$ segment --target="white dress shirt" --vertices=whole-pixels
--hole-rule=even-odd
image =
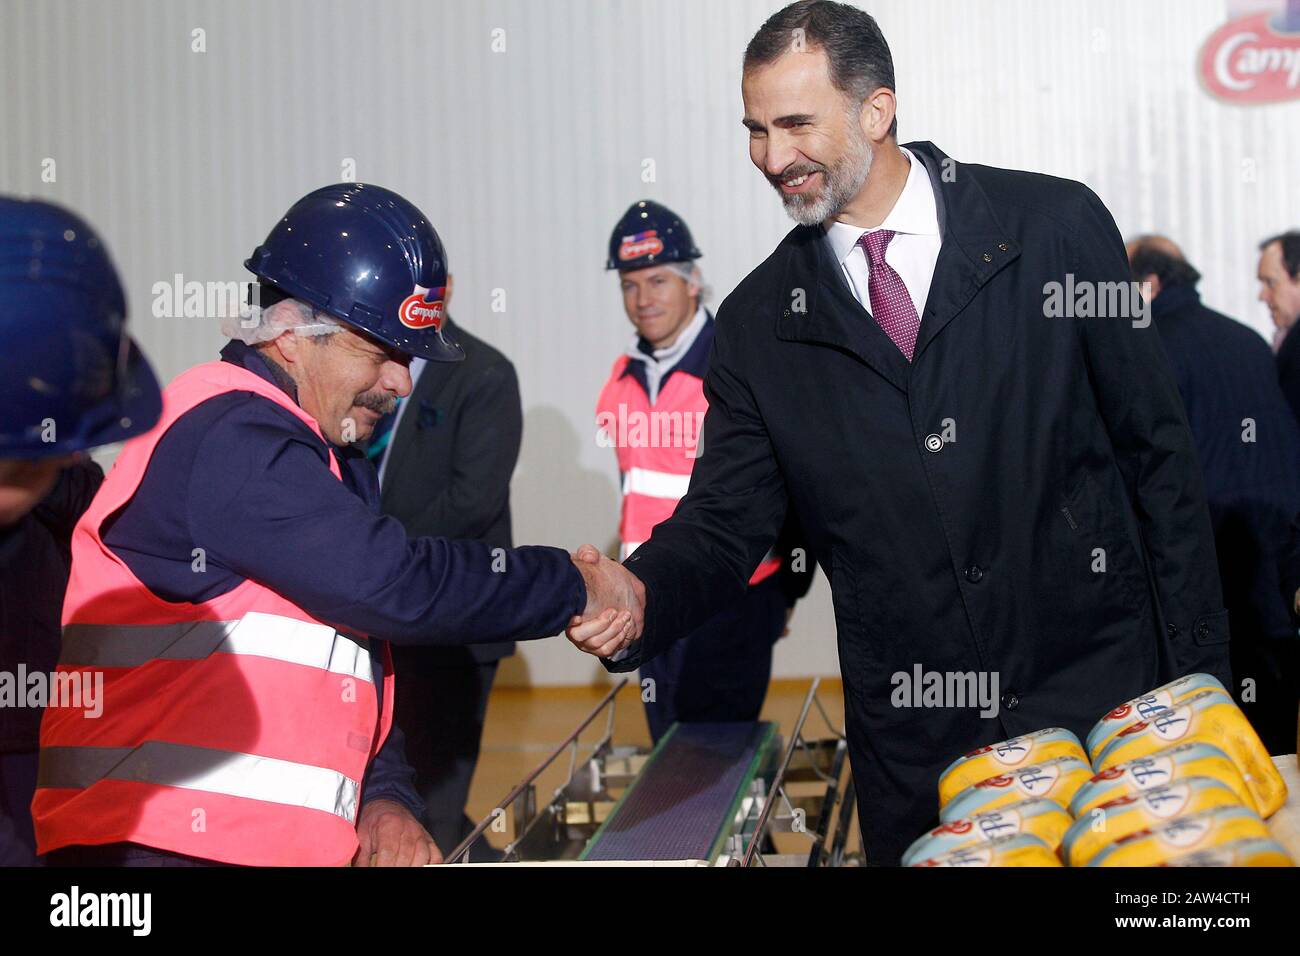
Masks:
[[[828,240],[839,261],[853,293],[864,309],[870,312],[869,281],[869,266],[865,250],[857,243],[862,235],[882,229],[893,230],[896,234],[886,249],[885,260],[900,276],[916,309],[918,319],[923,315],[941,243],[936,202],[929,176],[922,163],[908,149],[901,149],[910,161],[910,170],[902,192],[891,210],[879,226],[872,230],[836,221],[826,229]]]

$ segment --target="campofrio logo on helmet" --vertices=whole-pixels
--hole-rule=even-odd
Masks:
[[[656,229],[622,237],[618,253],[619,261],[627,261],[658,254],[663,251],[663,241],[658,238]]]
[[[403,325],[411,329],[420,330],[431,328],[440,329],[444,313],[444,286],[428,290],[418,287],[414,293],[403,300],[399,308],[399,318]]]

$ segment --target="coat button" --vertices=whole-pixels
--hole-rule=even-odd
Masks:
[[[1004,708],[1009,710],[1013,710],[1017,708],[1019,703],[1018,695],[1013,690],[1001,696],[1001,702]]]
[[[1210,636],[1209,635],[1210,630],[1207,622],[1202,621],[1197,624],[1196,629],[1197,635],[1202,638]]]
[[[1168,624],[1166,629],[1168,636],[1172,639],[1178,637],[1179,630],[1177,626],[1173,624]]]
[[[988,253],[984,253],[982,257],[984,262],[991,262],[993,257]]]
[[[978,583],[983,577],[983,570],[978,566],[971,566],[965,570],[965,576],[968,581],[972,583]]]
[[[924,445],[927,450],[933,453],[939,452],[942,448],[944,443],[940,435],[931,433],[925,437]]]
[[[999,250],[1004,251],[1008,251],[1009,247],[1007,243],[1003,242],[998,245]]]

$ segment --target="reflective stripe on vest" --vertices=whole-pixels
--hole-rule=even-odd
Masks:
[[[615,447],[622,479],[622,511],[620,525],[620,559],[625,559],[650,537],[654,527],[671,516],[679,501],[687,494],[701,436],[694,425],[708,409],[701,379],[682,370],[674,371],[662,385],[655,405],[651,406],[645,390],[633,375],[624,373],[631,359],[623,355],[616,362],[597,402],[597,415],[609,443]],[[780,567],[780,558],[770,548],[748,581],[754,586],[777,572]],[[619,434],[609,434],[606,425],[614,426]]]
[[[102,780],[129,781],[240,797],[327,812],[354,824],[360,782],[330,769],[256,755],[159,741],[148,741],[134,748],[81,746],[44,748],[41,753],[37,787],[85,789]]]
[[[104,680],[100,714],[64,707],[47,707],[42,723],[39,780],[32,806],[39,854],[68,845],[132,842],[207,859],[247,865],[343,865],[354,855],[361,782],[390,725],[394,693],[389,646],[381,642],[384,661],[383,707],[379,709],[369,639],[341,632],[255,580],[246,579],[231,591],[198,604],[166,602],[148,590],[99,536],[105,521],[135,496],[160,438],[181,416],[203,402],[230,391],[251,392],[288,410],[320,442],[323,466],[341,480],[339,464],[315,421],[276,386],[237,365],[215,362],[189,369],[164,389],[163,416],[154,429],[128,442],[72,535],[72,566],[64,607],[64,637],[58,672],[75,676],[94,670]]]
[[[249,655],[317,668],[374,683],[368,641],[336,632],[327,625],[251,611],[240,620],[187,622],[163,625],[104,625],[72,624],[64,629],[60,664],[67,667],[134,668],[155,660],[199,660],[218,653]]]
[[[633,467],[623,474],[622,489],[623,495],[638,494],[669,500],[676,504],[687,492],[690,480],[690,473],[678,474],[663,472],[637,467]]]

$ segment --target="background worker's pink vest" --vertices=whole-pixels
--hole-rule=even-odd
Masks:
[[[163,415],[155,429],[127,443],[73,535],[71,576],[64,604],[60,680],[103,673],[102,715],[90,717],[83,707],[49,707],[42,722],[39,785],[32,806],[40,854],[67,845],[126,841],[223,862],[251,865],[343,865],[357,850],[355,825],[364,771],[389,730],[394,692],[388,646],[384,644],[385,684],[380,715],[367,638],[339,632],[252,579],[203,604],[165,602],[148,590],[101,540],[101,524],[135,495],[159,439],[180,416],[212,397],[231,391],[249,391],[285,407],[324,441],[317,423],[282,391],[253,373],[228,363],[211,362],[182,373],[164,392]],[[340,469],[331,451],[329,467],[337,479]]]
[[[653,527],[668,518],[687,491],[700,437],[699,428],[708,407],[701,378],[682,370],[674,371],[663,383],[653,407],[643,386],[632,374],[624,374],[631,359],[627,354],[615,361],[611,375],[600,394],[597,405],[598,422],[615,448],[622,477],[621,556],[623,560],[650,537]],[[780,559],[769,551],[749,580],[751,586],[779,571]]]

